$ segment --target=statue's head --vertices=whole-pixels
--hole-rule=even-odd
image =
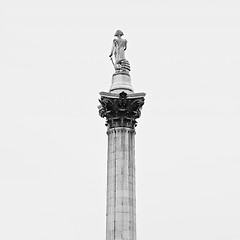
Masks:
[[[120,37],[124,35],[122,31],[121,30],[117,30],[114,36],[118,36],[116,37],[120,36]]]

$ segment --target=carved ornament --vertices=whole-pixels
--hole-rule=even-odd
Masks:
[[[139,96],[128,98],[128,97],[127,93],[123,92],[121,92],[118,98],[114,98],[109,96],[101,96],[101,99],[98,101],[102,104],[98,107],[99,109],[99,114],[102,118],[106,118],[106,126],[108,126],[108,129],[116,127],[126,127],[134,129],[136,127],[137,123],[136,119],[140,117],[141,113],[142,106],[144,105],[144,97],[137,97]]]

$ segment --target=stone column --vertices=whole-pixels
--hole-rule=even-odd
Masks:
[[[135,181],[135,128],[137,124],[136,119],[140,117],[142,107],[144,103],[144,99],[145,93],[127,93],[123,91],[119,93],[107,92],[101,92],[99,111],[100,116],[106,118],[106,122],[108,138],[108,151],[107,174],[107,191],[106,234],[106,240],[136,240],[136,204]]]

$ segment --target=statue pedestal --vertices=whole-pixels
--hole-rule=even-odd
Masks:
[[[132,93],[133,93],[133,89],[131,85],[131,79],[129,74],[125,73],[120,73],[116,74],[113,74],[112,79],[112,84],[110,88],[109,92],[113,93],[117,93],[118,94],[122,92],[123,91],[127,93],[127,94]]]

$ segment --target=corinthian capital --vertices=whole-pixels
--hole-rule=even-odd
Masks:
[[[102,99],[98,99],[101,105],[97,108],[99,108],[99,114],[101,117],[106,118],[106,125],[110,130],[110,128],[119,127],[126,127],[134,129],[138,122],[135,120],[141,116],[141,111],[142,107],[144,104],[144,98],[145,94],[144,93],[132,94],[128,94],[124,92],[117,94],[101,92],[100,94]]]

